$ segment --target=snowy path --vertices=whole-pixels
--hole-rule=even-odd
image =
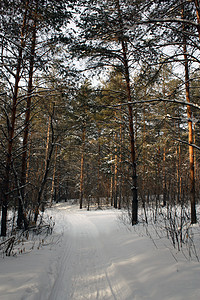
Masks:
[[[199,300],[200,289],[199,284],[200,266],[195,264],[192,269],[188,268],[191,263],[185,262],[176,264],[169,251],[165,249],[158,251],[153,244],[150,239],[129,230],[119,221],[120,211],[112,210],[82,211],[71,208],[63,212],[63,218],[60,222],[66,224],[65,233],[63,240],[65,244],[58,269],[58,274],[51,291],[49,300],[80,300],[84,299],[97,300],[161,300],[185,300]]]
[[[64,203],[57,205],[49,211],[55,220],[56,224],[51,243],[44,245],[38,251],[37,247],[29,253],[0,260],[0,300],[80,300],[84,299],[91,300],[193,300],[199,300],[200,290],[199,280],[200,276],[200,264],[196,262],[189,262],[183,259],[176,262],[168,250],[158,241],[158,250],[149,238],[142,234],[142,230],[127,229],[119,220],[120,211],[114,210],[81,211],[75,206],[69,206]]]
[[[70,224],[66,241],[66,247],[61,260],[60,269],[59,273],[52,290],[49,300],[80,299],[103,299],[107,300],[112,299],[128,299],[128,294],[132,293],[126,283],[115,270],[110,255],[106,250],[107,236],[100,232],[101,225],[97,226],[97,220],[91,220],[88,215],[82,215],[77,213],[70,216],[69,215],[67,220]]]

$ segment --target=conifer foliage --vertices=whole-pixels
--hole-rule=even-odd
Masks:
[[[16,224],[19,229],[28,229],[31,222],[37,222],[38,214],[54,201],[79,199],[80,209],[96,204],[99,209],[104,205],[112,205],[116,208],[126,207],[130,213],[132,226],[138,223],[138,209],[140,204],[146,213],[147,206],[153,205],[157,214],[159,207],[171,205],[190,205],[191,223],[197,223],[196,203],[198,203],[199,191],[198,183],[199,177],[199,136],[198,132],[199,120],[199,47],[200,33],[199,0],[190,1],[100,0],[43,1],[33,0],[13,1],[2,0],[0,6],[0,65],[0,150],[1,168],[0,172],[1,202],[1,235],[6,236],[7,232],[8,210],[17,211]]]

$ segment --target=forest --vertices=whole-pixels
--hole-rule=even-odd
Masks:
[[[136,225],[140,221],[139,208],[143,213],[142,218],[148,223],[148,212],[150,208],[155,221],[162,209],[167,207],[167,217],[180,213],[175,208],[180,207],[181,227],[185,220],[194,225],[197,221],[197,206],[199,202],[200,158],[199,112],[200,108],[200,0],[101,0],[70,0],[66,1],[44,0],[0,0],[0,160],[1,164],[0,175],[1,236],[5,237],[15,228],[26,230],[37,222],[39,213],[56,202],[72,200],[78,201],[80,209],[94,205],[98,208],[109,206],[127,211],[132,225]],[[13,220],[9,216],[9,211],[13,211]]]

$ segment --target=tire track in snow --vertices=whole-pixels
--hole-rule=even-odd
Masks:
[[[99,230],[94,221],[90,221],[90,215],[82,213],[66,214],[68,224],[70,223],[65,239],[66,247],[60,262],[60,269],[50,295],[49,300],[80,300],[84,299],[93,300],[97,299],[102,300],[124,300],[128,299],[129,292],[129,288],[122,278],[112,262],[112,257],[106,254],[104,243],[106,243],[106,238],[102,239],[102,235],[99,234]]]
[[[74,231],[70,223],[67,232],[65,235],[63,246],[63,253],[58,264],[57,278],[56,279],[52,288],[51,293],[49,297],[49,300],[53,300],[70,299],[71,283],[71,275],[68,271],[68,269],[70,269],[72,265],[72,259],[73,249],[76,247],[75,242],[76,240],[70,237],[72,236],[67,233]],[[74,234],[71,235],[74,237]]]

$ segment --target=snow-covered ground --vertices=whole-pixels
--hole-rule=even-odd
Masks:
[[[77,206],[61,203],[48,210],[48,214],[52,216],[56,224],[52,235],[38,246],[37,242],[32,250],[28,251],[31,244],[25,244],[23,253],[15,256],[0,258],[0,300],[79,300],[83,299],[128,300],[200,300],[200,263],[193,261],[188,261],[178,254],[176,261],[168,248],[164,247],[163,241],[156,241],[157,249],[150,238],[145,235],[142,230],[126,227],[120,220],[121,211],[113,210],[104,210],[80,211]]]

